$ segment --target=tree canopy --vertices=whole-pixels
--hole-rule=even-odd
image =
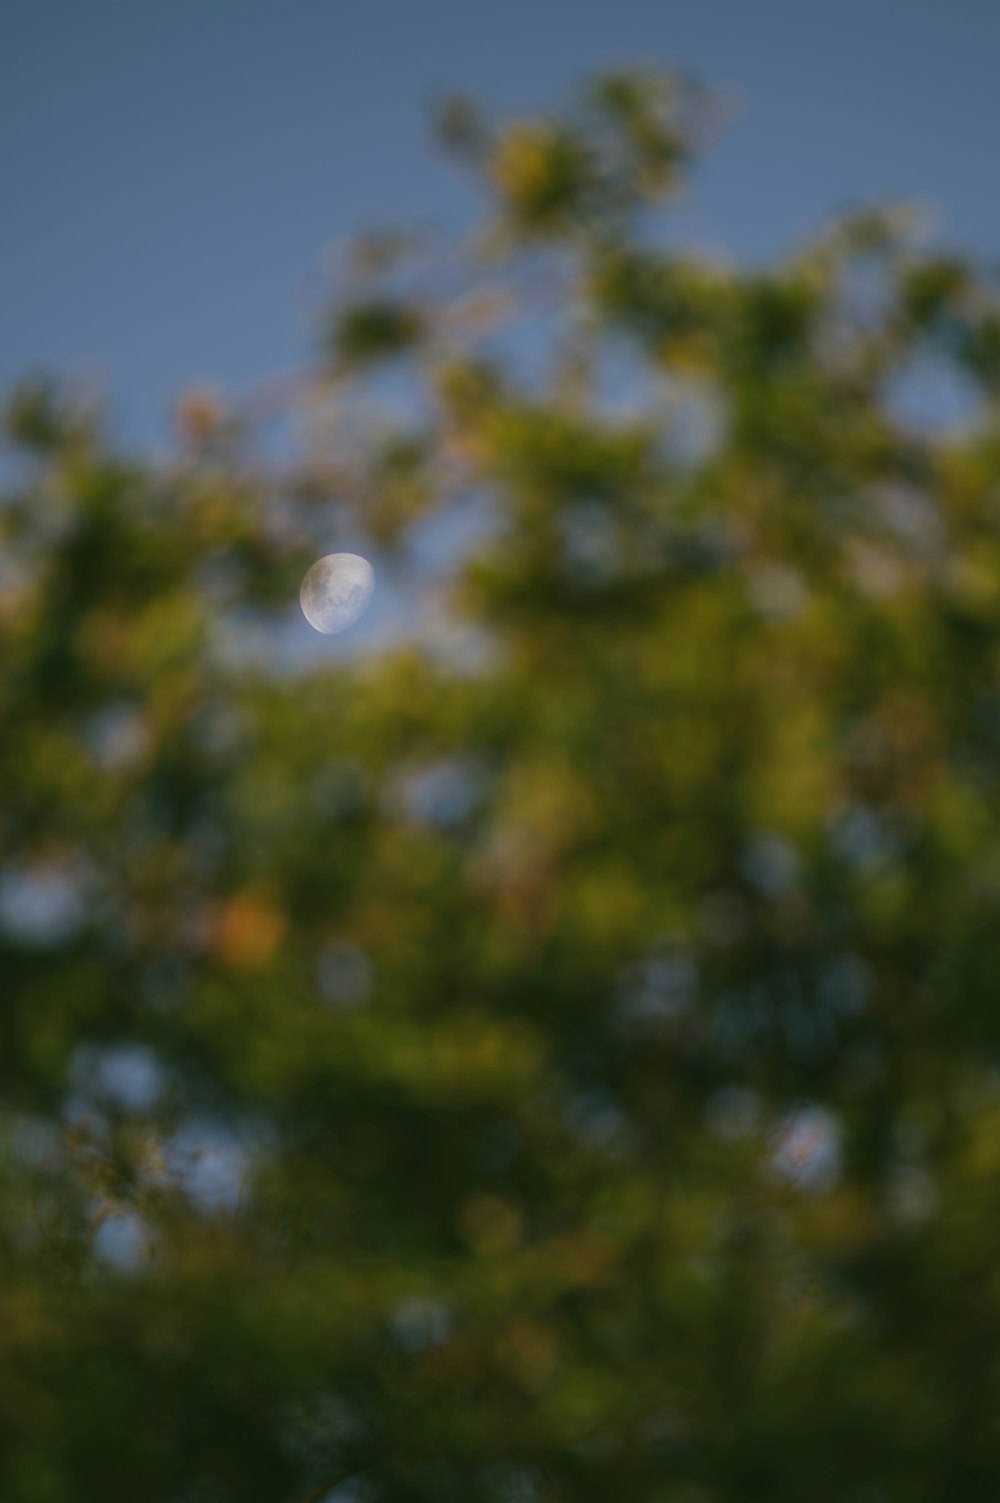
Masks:
[[[389,233],[361,237],[347,258],[306,369],[235,402],[196,388],[181,399],[170,456],[128,453],[89,402],[59,381],[29,379],[10,396],[0,532],[0,975],[0,1496],[8,1503],[753,1503],[994,1503],[1000,1489],[1000,369],[1000,297],[988,272],[922,241],[904,214],[877,207],[845,216],[778,264],[745,268],[684,245],[669,216],[713,127],[712,99],[684,77],[631,73],[598,77],[559,115],[498,125],[461,97],[440,111],[439,134],[482,188],[483,214],[466,239]],[[313,639],[297,614],[298,581],[315,558],[342,546],[373,560],[381,605],[340,644]]]

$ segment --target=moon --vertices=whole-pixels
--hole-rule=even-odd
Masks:
[[[310,567],[304,576],[300,590],[300,603],[305,618],[313,628],[322,633],[331,635],[342,631],[353,624],[363,612],[368,604],[374,588],[375,576],[371,565],[364,557],[348,552],[339,552],[322,557]]]

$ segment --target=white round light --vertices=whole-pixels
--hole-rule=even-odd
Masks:
[[[312,565],[304,576],[300,591],[300,604],[307,620],[318,632],[334,635],[352,625],[367,607],[373,591],[375,577],[372,567],[367,560],[356,554],[344,552],[327,555]]]

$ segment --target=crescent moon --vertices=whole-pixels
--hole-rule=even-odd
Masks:
[[[305,618],[316,631],[331,635],[344,630],[355,622],[367,607],[374,589],[375,576],[371,564],[360,555],[344,552],[327,555],[315,562],[305,574],[300,590],[300,603]]]

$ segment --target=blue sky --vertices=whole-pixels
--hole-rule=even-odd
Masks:
[[[1000,212],[993,159],[1000,136],[1000,5],[989,0],[510,0],[498,5],[474,0],[4,0],[0,10],[0,172],[6,213],[0,252],[0,387],[27,370],[65,370],[103,385],[120,432],[140,443],[163,435],[173,395],[196,378],[235,392],[303,359],[331,247],[360,226],[415,221],[458,227],[473,207],[464,183],[433,151],[425,125],[429,101],[449,87],[471,91],[502,112],[553,106],[588,70],[629,61],[681,65],[720,88],[730,101],[731,122],[707,161],[680,216],[683,232],[744,259],[773,255],[815,230],[836,209],[876,198],[917,199],[931,207],[941,236],[989,261],[1000,261]]]

